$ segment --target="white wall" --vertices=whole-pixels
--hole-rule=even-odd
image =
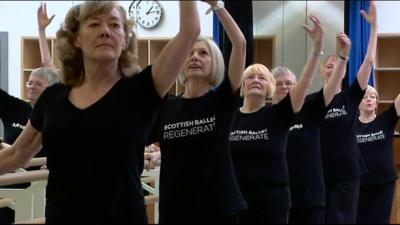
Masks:
[[[376,1],[378,18],[378,32],[381,33],[400,33],[400,1]]]
[[[290,68],[298,77],[301,73],[309,53],[312,48],[312,43],[303,29],[301,25],[306,23],[313,24],[307,21],[308,15],[312,14],[316,16],[321,20],[325,27],[325,47],[324,49],[325,55],[335,54],[335,34],[340,31],[344,31],[344,5],[343,1],[253,1],[254,33],[255,36],[269,35],[276,36],[275,61],[275,66],[285,66]],[[322,85],[321,77],[317,75],[311,91],[318,90]]]
[[[307,15],[311,13],[316,15],[322,20],[326,27],[325,55],[335,53],[334,40],[334,35],[338,32],[343,30],[343,21],[344,5],[343,1],[253,1],[254,35],[276,35],[276,45],[275,64],[289,66],[296,74],[300,74],[312,44],[300,26],[306,22]],[[21,59],[21,36],[37,36],[37,23],[36,12],[40,2],[36,1],[0,1],[0,31],[9,31],[9,93],[18,97],[20,93]],[[137,28],[138,37],[172,37],[177,33],[179,21],[177,1],[161,1],[165,14],[159,26],[153,30],[149,31],[139,27]],[[379,33],[400,33],[400,1],[377,1],[379,29]],[[82,1],[47,1],[47,8],[49,15],[56,14],[55,19],[47,30],[48,36],[54,36],[62,21],[68,9],[73,5]],[[198,2],[199,11],[202,27],[202,34],[206,36],[212,36],[212,14],[205,16],[205,11],[209,8],[206,3]],[[318,75],[312,90],[320,89],[322,83]],[[127,9],[132,1],[123,1],[120,3]]]
[[[9,93],[20,98],[21,58],[21,36],[38,36],[37,27],[37,9],[40,5],[40,1],[0,1],[0,31],[5,31],[9,32],[9,68],[8,75]],[[174,36],[178,31],[179,18],[178,1],[161,1],[165,13],[160,25],[151,31],[147,31],[140,27],[136,28],[138,37],[164,37],[169,38]],[[56,16],[47,30],[47,35],[54,37],[70,7],[83,1],[47,1],[47,11],[49,15],[55,14]],[[202,35],[208,36],[212,36],[212,13],[206,16],[205,12],[208,8],[207,3],[199,2],[198,6],[202,29]],[[121,1],[121,3],[127,10],[132,1]]]

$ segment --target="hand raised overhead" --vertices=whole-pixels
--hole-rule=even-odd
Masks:
[[[344,57],[348,57],[350,53],[351,47],[351,41],[350,39],[345,33],[341,32],[336,35],[336,54],[339,56]]]
[[[314,26],[313,28],[306,24],[301,25],[308,34],[315,44],[316,43],[322,43],[323,39],[324,32],[324,28],[323,25],[317,17],[313,15],[310,15],[308,18],[313,22]]]
[[[377,24],[377,12],[376,5],[375,1],[370,1],[370,3],[368,13],[366,11],[362,10],[360,11],[363,16],[365,20],[367,20],[370,25],[372,26],[376,26]]]
[[[38,9],[37,13],[38,23],[39,29],[44,29],[51,23],[55,16],[56,15],[53,15],[49,18],[48,19],[46,3],[41,3],[40,7]]]

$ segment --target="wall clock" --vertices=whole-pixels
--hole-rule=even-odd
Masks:
[[[136,23],[143,27],[144,28],[148,29],[156,27],[160,22],[163,14],[163,9],[159,1],[149,0],[151,1],[133,1],[129,7],[129,15],[133,17],[135,19]]]

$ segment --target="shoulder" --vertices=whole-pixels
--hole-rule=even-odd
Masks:
[[[58,94],[63,92],[69,89],[71,87],[61,83],[56,83],[52,85],[48,87],[47,87],[41,95],[40,98],[46,98],[50,97],[52,98],[58,95]]]
[[[124,75],[122,76],[128,80],[135,80],[135,81],[148,78],[152,78],[152,65],[149,65],[144,68],[144,69],[139,71],[134,74],[130,75]]]
[[[122,84],[124,88],[133,92],[137,92],[138,91],[140,92],[152,90],[154,89],[154,83],[152,73],[152,66],[150,65],[141,70],[136,73],[131,75],[126,75],[122,74],[122,78],[120,83]]]

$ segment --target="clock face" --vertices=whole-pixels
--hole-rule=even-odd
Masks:
[[[157,1],[134,1],[131,6],[129,11],[131,16],[135,18],[136,22],[144,28],[152,28],[156,26],[160,21],[162,16],[162,8],[159,2]]]

